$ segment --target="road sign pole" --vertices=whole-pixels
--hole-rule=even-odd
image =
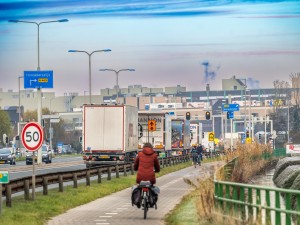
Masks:
[[[38,101],[38,107],[37,111],[38,117],[38,121],[36,121],[40,124],[42,124],[42,97],[41,88],[39,88],[37,89]],[[39,166],[42,162],[42,153],[40,147],[37,151],[37,163]],[[43,140],[42,141],[43,143]]]
[[[32,161],[33,159],[32,163],[33,167],[32,178],[32,200],[35,200],[35,195],[36,197],[35,192],[35,183],[36,185],[35,178],[35,155],[33,151],[33,157]]]
[[[2,212],[2,183],[0,183],[0,216]]]
[[[230,119],[231,129],[231,145],[230,148],[232,152],[233,149],[233,121],[234,120]]]
[[[27,150],[32,152],[32,162],[33,166],[32,181],[32,198],[34,201],[35,197],[35,152],[39,149],[41,148],[43,142],[44,136],[43,129],[39,123],[34,122],[30,122],[25,125],[22,131],[22,139],[21,139],[24,146]]]

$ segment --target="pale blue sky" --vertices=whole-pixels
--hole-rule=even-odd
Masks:
[[[121,72],[119,78],[119,86],[124,87],[134,84],[140,84],[149,87],[160,87],[180,85],[186,86],[188,90],[204,90],[207,82],[215,90],[221,90],[221,79],[234,76],[253,80],[252,88],[271,88],[273,80],[282,80],[289,81],[289,75],[300,71],[300,1],[207,1],[186,0],[174,1],[169,0],[161,1],[157,0],[113,1],[98,0],[78,1],[69,0],[45,1],[22,1],[0,0],[0,88],[18,90],[18,76],[23,75],[23,70],[35,70],[37,66],[37,28],[34,24],[8,23],[9,18],[37,22],[67,18],[70,22],[60,23],[42,24],[40,28],[40,64],[42,70],[54,70],[54,91],[61,95],[65,92],[78,92],[83,95],[84,91],[88,91],[88,55],[81,53],[67,53],[71,49],[90,51],[109,48],[113,51],[106,53],[95,53],[92,57],[92,94],[98,94],[101,88],[111,87],[115,86],[115,74],[111,72],[99,72],[101,68],[121,69],[134,68],[136,72]],[[209,73],[205,77],[203,62],[210,62]]]

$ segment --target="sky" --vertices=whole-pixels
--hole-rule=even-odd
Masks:
[[[275,80],[290,82],[290,74],[300,73],[300,1],[234,0],[133,0],[129,1],[121,0],[44,0],[0,0],[0,89],[18,91],[18,77],[23,76],[24,71],[37,70],[38,65],[37,34],[37,25],[25,23],[12,23],[7,20],[19,20],[35,22],[41,22],[65,19],[70,21],[63,23],[45,23],[40,25],[40,70],[53,70],[54,88],[42,91],[55,91],[57,96],[73,92],[83,95],[89,91],[89,56],[84,53],[72,53],[68,50],[81,50],[90,53],[96,50],[111,49],[111,52],[97,52],[91,55],[91,70],[92,94],[100,94],[100,89],[113,88],[116,83],[116,73],[109,71],[98,71],[102,69],[135,69],[135,71],[123,71],[119,73],[119,87],[124,88],[135,84],[150,88],[180,85],[186,87],[187,91],[203,91],[208,83],[212,90],[222,90],[222,79],[228,79],[234,76],[241,79],[246,79],[248,88],[272,88]]]

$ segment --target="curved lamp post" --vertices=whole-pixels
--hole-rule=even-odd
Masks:
[[[38,25],[37,26],[38,35],[37,40],[37,47],[38,61],[38,65],[37,69],[39,72],[40,68],[40,48],[39,33],[40,25],[42,24],[58,22],[68,22],[68,19],[59,19],[61,20],[57,20],[38,22],[32,21],[14,20],[8,20],[8,22],[19,23],[26,23]],[[37,109],[38,123],[41,124],[42,116],[41,94],[41,90],[39,87],[37,90],[37,96],[38,100]],[[35,177],[34,170],[35,172],[34,163],[34,155],[33,158],[33,176],[32,181],[33,185],[32,190],[32,195],[33,201],[35,198]],[[40,164],[42,163],[42,155],[40,150],[38,150],[38,152],[37,163]]]
[[[115,72],[116,76],[116,95],[117,95],[116,99],[116,103],[118,103],[118,97],[119,89],[118,80],[118,76],[121,71],[135,71],[135,69],[122,69],[118,70],[110,69],[101,69],[98,71],[111,71]]]
[[[108,49],[104,49],[102,50],[96,50],[90,53],[86,52],[88,51],[76,50],[71,50],[67,51],[73,53],[75,52],[77,52],[86,53],[89,57],[89,101],[90,105],[92,103],[91,100],[91,57],[94,53],[99,52],[109,52],[112,50]]]
[[[8,20],[8,22],[19,23],[29,23],[37,25],[38,31],[37,47],[38,61],[38,66],[37,70],[40,70],[40,50],[39,35],[40,31],[39,33],[40,25],[43,24],[47,23],[62,22],[67,22],[70,20],[66,19],[62,19],[58,20],[48,21],[38,22],[40,23],[32,21],[15,20]]]

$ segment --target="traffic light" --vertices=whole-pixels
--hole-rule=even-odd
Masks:
[[[17,134],[16,139],[17,142],[19,140],[19,136]]]
[[[210,120],[210,112],[208,110],[205,114],[205,116],[206,120]]]
[[[186,112],[186,120],[190,120],[191,117],[190,112]]]
[[[230,113],[231,112],[227,111],[227,119],[230,119]]]
[[[202,137],[204,140],[204,132],[202,132]]]
[[[9,138],[7,136],[5,139],[5,143],[8,144],[9,142]]]
[[[249,131],[247,131],[246,134],[246,138],[249,138]]]
[[[261,134],[258,135],[259,139],[260,141],[261,139]]]

